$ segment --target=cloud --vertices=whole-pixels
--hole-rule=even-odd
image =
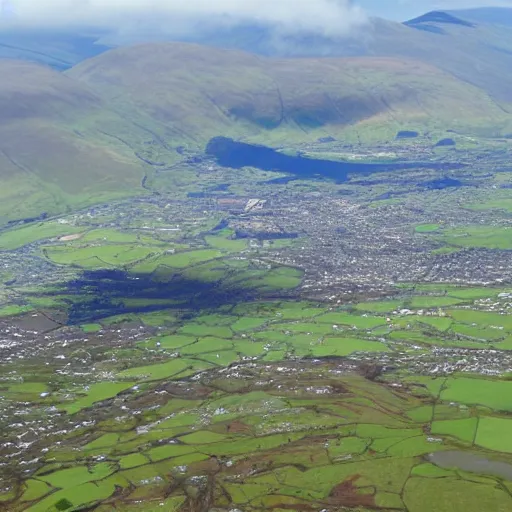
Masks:
[[[304,32],[319,33],[330,36],[345,35],[353,29],[365,23],[367,18],[364,10],[356,5],[350,0],[8,0],[10,11],[14,11],[14,16],[10,16],[16,23],[45,26],[59,26],[73,24],[93,24],[103,26],[114,27],[127,21],[139,20],[144,23],[153,20],[159,20],[160,24],[165,20],[171,22],[175,29],[187,26],[196,21],[203,22],[209,19],[211,23],[228,24],[251,22],[277,25],[284,32]]]

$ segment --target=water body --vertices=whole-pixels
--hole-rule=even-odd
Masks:
[[[212,192],[216,192],[218,191],[223,192],[228,191],[228,190],[231,185],[230,183],[225,183],[214,186],[210,189]]]
[[[449,138],[445,138],[437,142],[435,146],[437,147],[454,146],[456,145],[456,143],[453,139]]]
[[[240,230],[236,230],[236,238],[239,239],[255,238],[261,241],[268,240],[298,239],[299,234],[292,232],[264,232]]]
[[[405,130],[407,131],[399,131],[396,136],[396,139],[413,138],[417,138],[419,135],[420,134],[416,131],[409,131]]]
[[[442,190],[448,188],[458,188],[465,185],[459,180],[451,178],[445,177],[440,179],[434,180],[427,182],[418,184],[418,186],[426,187],[427,189],[436,190]]]
[[[186,195],[190,198],[202,198],[219,197],[218,192],[228,192],[231,185],[230,183],[223,183],[207,189],[203,191],[199,192],[190,192]],[[225,194],[224,197],[232,197],[228,194]]]
[[[508,480],[512,480],[512,464],[490,460],[480,455],[459,451],[442,451],[433,453],[428,456],[429,461],[438,466],[444,469],[458,469],[479,474],[499,477]]]
[[[7,224],[8,227],[18,224],[27,224],[35,222],[42,221],[46,220],[48,217],[48,212],[44,212],[39,215],[39,216],[35,217],[31,217],[22,219],[8,221]]]
[[[393,171],[424,168],[444,171],[462,168],[463,164],[448,162],[406,162],[384,163],[361,163],[343,162],[286,155],[268,147],[239,142],[223,137],[217,137],[210,140],[206,150],[207,154],[214,157],[219,165],[237,169],[245,167],[253,167],[267,171],[285,172],[299,176],[311,178],[320,176],[341,181],[347,181],[349,174],[360,173],[388,172]]]
[[[220,231],[229,227],[229,221],[225,219],[222,219],[212,230],[212,232],[216,232]]]

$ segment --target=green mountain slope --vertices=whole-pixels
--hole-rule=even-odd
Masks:
[[[429,13],[419,18],[416,23],[408,22],[404,24],[378,18],[373,19],[349,38],[335,39],[298,33],[284,37],[279,32],[279,28],[260,24],[223,27],[219,29],[199,31],[192,36],[187,36],[187,40],[218,47],[246,50],[265,56],[286,57],[384,56],[398,58],[409,58],[431,64],[463,80],[483,88],[505,107],[512,102],[512,33],[510,29],[511,9],[504,9],[498,13],[494,9],[490,15],[488,11],[459,11]],[[446,20],[447,15],[454,18],[451,23]]]
[[[0,58],[14,58],[44,63],[60,70],[68,68],[86,59],[106,51],[108,46],[125,46],[138,41],[159,40],[192,42],[216,47],[249,51],[263,56],[282,57],[379,56],[414,59],[433,65],[461,79],[484,89],[507,110],[512,102],[512,33],[509,29],[512,22],[512,8],[486,8],[455,11],[433,11],[403,24],[378,18],[372,19],[349,38],[332,38],[300,32],[284,35],[278,27],[261,23],[215,26],[199,25],[193,33],[175,34],[160,23],[156,25],[131,23],[122,30],[87,28],[66,31],[30,30],[7,26],[0,31]]]
[[[135,158],[132,151],[120,142],[101,133],[114,125],[118,131],[121,122],[119,115],[109,111],[104,102],[86,87],[63,75],[41,66],[25,62],[0,60],[0,74],[3,78],[0,84],[0,172],[0,221],[36,216],[44,212],[52,213],[102,200],[125,195],[140,186],[144,173],[141,163]]]
[[[213,136],[222,135],[264,142],[286,140],[313,140],[321,136],[358,137],[367,140],[391,140],[399,129],[407,128],[498,132],[508,121],[508,115],[481,90],[429,65],[410,60],[383,58],[270,59],[231,50],[224,50],[184,43],[157,43],[113,50],[82,63],[67,72],[68,76],[86,84],[109,100],[110,104],[125,116],[144,120],[175,145],[186,142],[200,146]]]
[[[467,19],[456,12],[450,13],[429,13],[415,20],[408,22],[406,27],[422,33],[422,42],[410,40],[404,47],[382,47],[381,51],[387,54],[408,55],[436,65],[460,78],[487,90],[492,96],[505,105],[512,102],[512,33],[507,25],[480,21],[469,16]]]

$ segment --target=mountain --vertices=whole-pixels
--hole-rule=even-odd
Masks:
[[[402,23],[376,18],[370,20],[350,37],[330,38],[325,36],[299,33],[285,36],[277,26],[261,23],[233,25],[221,27],[198,26],[196,30],[186,35],[177,35],[161,33],[154,36],[162,40],[173,40],[196,43],[220,48],[235,49],[273,57],[315,57],[372,56],[414,59],[438,67],[462,80],[482,88],[507,109],[512,101],[512,32],[508,29],[512,19],[511,9],[477,9],[466,11],[433,11],[413,20]],[[126,42],[111,36],[108,40],[114,45]],[[130,42],[139,40],[136,32],[131,34]]]
[[[108,50],[109,46],[100,43],[99,39],[102,35],[102,31],[97,29],[79,29],[67,30],[33,29],[11,26],[4,26],[0,25],[0,59],[9,59],[24,60],[44,64],[59,70],[67,69],[79,62]]]
[[[203,146],[211,137],[222,135],[266,142],[312,140],[325,135],[351,137],[366,140],[392,140],[398,130],[405,128],[469,130],[488,129],[497,132],[500,124],[507,122],[508,116],[482,91],[430,65],[408,59],[382,57],[306,59],[272,59],[233,50],[225,50],[184,43],[154,43],[112,50],[78,65],[66,72],[68,76],[94,89],[125,117],[141,120],[176,143],[188,143]]]
[[[474,28],[475,24],[455,16],[455,15],[446,12],[438,11],[432,11],[411,20],[404,22],[406,26],[439,34],[443,34],[447,33],[441,28],[444,25],[458,25],[460,26]]]
[[[170,24],[147,20],[143,23],[132,22],[109,30],[92,27],[83,27],[74,31],[27,30],[8,26],[0,31],[0,58],[15,58],[44,63],[60,70],[67,69],[87,59],[105,53],[110,47],[123,47],[139,42],[151,40],[166,42],[172,41],[194,43],[220,48],[246,51],[269,57],[347,57],[368,56],[415,60],[429,64],[483,89],[506,110],[512,110],[512,10],[502,7],[448,11],[433,11],[403,23],[376,18],[370,20],[350,37],[334,38],[306,33],[284,34],[276,24],[248,23],[221,26],[202,23],[183,33],[175,33]]]
[[[474,11],[454,11],[450,13],[433,12],[405,23],[406,27],[420,32],[424,40],[421,44],[410,40],[405,48],[398,50],[383,46],[381,50],[388,54],[408,55],[433,64],[464,80],[484,89],[507,109],[512,101],[512,34],[506,24],[489,22],[486,17],[480,18]]]
[[[144,174],[142,165],[128,148],[117,140],[104,134],[110,127],[115,126],[118,134],[123,123],[118,115],[110,111],[104,101],[87,87],[49,68],[28,62],[3,60],[0,64],[0,146],[0,221],[10,220],[50,213],[60,212],[69,207],[77,207],[112,198],[126,195],[139,187]]]
[[[154,43],[110,50],[83,62],[62,73],[48,67],[23,61],[0,60],[0,175],[3,186],[0,192],[0,222],[62,211],[142,192],[142,180],[153,168],[180,162],[183,146],[196,153],[203,152],[210,139],[221,136],[274,146],[310,141],[329,136],[349,142],[393,141],[400,130],[445,133],[447,129],[470,134],[496,135],[509,129],[510,117],[486,92],[431,65],[412,59],[382,57],[320,58],[270,58],[248,53],[186,43]]]

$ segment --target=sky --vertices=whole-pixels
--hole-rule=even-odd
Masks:
[[[101,26],[116,27],[152,20],[157,20],[169,26],[172,30],[185,32],[199,21],[215,26],[234,24],[241,22],[256,22],[277,24],[282,32],[303,32],[318,33],[328,36],[350,34],[366,23],[371,16],[378,16],[399,21],[403,21],[431,10],[478,7],[483,6],[512,6],[512,0],[0,0],[0,22],[44,27],[71,26],[84,23]]]
[[[403,21],[433,10],[462,9],[466,9],[478,7],[512,7],[512,0],[412,0],[357,0],[357,3],[368,12],[374,15],[399,21]]]

